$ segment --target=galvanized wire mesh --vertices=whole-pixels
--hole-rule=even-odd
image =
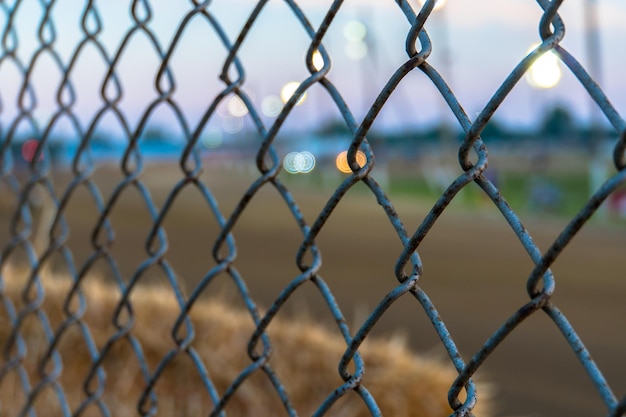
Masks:
[[[159,405],[153,389],[175,355],[186,355],[194,361],[215,407],[204,414],[219,415],[237,389],[257,370],[268,376],[289,415],[296,415],[282,382],[270,366],[271,340],[265,331],[286,302],[306,282],[314,283],[335,320],[347,346],[337,369],[344,382],[322,402],[314,415],[324,415],[336,401],[351,390],[356,392],[373,415],[380,415],[376,400],[361,381],[365,370],[358,349],[387,310],[400,297],[412,297],[422,306],[459,374],[449,392],[449,403],[458,416],[471,415],[477,399],[472,376],[517,326],[536,313],[548,315],[576,355],[605,404],[609,416],[622,416],[626,411],[626,397],[617,398],[566,317],[551,300],[556,286],[550,266],[608,196],[626,180],[626,123],[578,60],[560,45],[566,29],[558,13],[562,1],[537,0],[543,12],[539,25],[541,44],[517,64],[473,121],[439,72],[428,60],[433,47],[424,26],[436,2],[428,1],[420,10],[406,0],[395,1],[410,26],[406,34],[406,61],[396,69],[361,121],[356,119],[338,87],[328,77],[332,59],[324,45],[325,35],[344,7],[342,1],[333,1],[319,27],[312,25],[297,0],[284,2],[310,38],[305,62],[308,74],[274,120],[268,124],[245,90],[246,67],[238,55],[251,35],[251,28],[263,14],[268,1],[256,2],[242,29],[232,38],[212,10],[212,1],[193,0],[170,38],[161,39],[150,24],[160,5],[149,0],[134,0],[130,6],[130,24],[112,46],[103,40],[108,27],[102,22],[98,2],[91,0],[80,3],[80,39],[70,53],[57,49],[57,39],[66,24],[54,13],[61,1],[40,0],[37,4],[19,0],[0,2],[2,29],[0,68],[12,68],[20,80],[16,102],[11,102],[1,90],[2,111],[11,117],[3,119],[0,152],[0,191],[16,204],[7,225],[8,237],[0,255],[0,273],[16,256],[25,256],[30,271],[23,292],[24,307],[16,310],[10,300],[3,296],[3,307],[11,320],[11,337],[4,347],[0,381],[10,374],[17,374],[26,399],[20,415],[36,415],[31,408],[43,391],[52,388],[65,415],[79,415],[95,407],[102,416],[110,413],[101,398],[106,376],[100,364],[120,338],[129,340],[142,369],[145,386],[138,408],[142,415],[154,415]],[[480,134],[535,60],[546,51],[554,51],[587,92],[620,136],[612,151],[616,172],[601,186],[543,254],[493,182],[484,175],[488,160],[487,147]],[[460,191],[475,182],[504,217],[534,264],[527,281],[528,300],[515,311],[469,360],[464,360],[436,307],[419,285],[423,265],[419,255],[420,243]],[[422,72],[438,90],[466,135],[457,150],[461,174],[451,182],[415,231],[406,228],[385,192],[372,175],[376,152],[367,140],[368,133],[391,95],[411,72]],[[349,328],[331,290],[319,274],[321,254],[315,240],[347,192],[362,182],[376,198],[403,246],[395,267],[396,286],[383,298],[359,328]],[[353,138],[347,151],[351,171],[314,218],[305,218],[294,195],[279,177],[282,158],[274,143],[300,98],[314,85],[322,88],[337,108]],[[77,291],[96,263],[107,263],[121,294],[117,310],[111,314],[116,331],[103,346],[96,346],[87,327],[79,326],[93,362],[88,381],[83,381],[85,400],[76,410],[70,410],[57,378],[64,368],[54,346],[68,328],[80,322],[86,306],[78,290],[79,308],[67,307],[63,324],[52,329],[41,307],[45,294],[39,281],[43,266],[52,256],[62,256]],[[237,272],[236,226],[261,189],[274,188],[297,223],[303,237],[295,261],[300,271],[262,315],[246,288],[246,279]],[[187,315],[214,278],[221,274],[229,274],[257,327],[249,342],[250,363],[224,392],[218,392],[193,347],[194,329]],[[254,149],[257,175],[230,214],[220,210],[210,187],[199,178],[205,164],[198,150],[200,137],[221,104],[234,94],[242,100],[260,140]],[[187,296],[167,259],[168,239],[163,225],[180,194],[189,188],[203,197],[220,228],[211,248],[215,264]],[[223,86],[218,96],[205,99],[201,117],[191,123],[175,94],[178,80],[170,60],[186,40],[185,33],[191,22],[200,19],[227,51],[218,76]],[[150,270],[157,268],[164,273],[181,311],[171,332],[176,346],[152,370],[146,365],[142,348],[132,334],[133,311],[129,296]],[[150,187],[142,178],[145,159],[138,145],[156,108],[165,106],[175,115],[186,144],[178,157],[182,177],[171,189],[162,205],[154,201]],[[130,278],[122,276],[110,249],[115,246],[115,228],[110,218],[121,195],[134,189],[151,217],[151,229],[145,240],[145,257]],[[156,73],[144,75],[154,81],[154,94],[134,124],[121,104],[128,88],[118,76],[129,42],[140,33],[160,62]],[[112,114],[127,141],[119,166],[123,177],[106,199],[92,177],[97,167],[91,147],[102,120]],[[68,239],[70,232],[64,209],[80,191],[88,191],[98,216],[92,230],[92,255],[83,263],[76,266]],[[108,69],[100,84],[100,103],[86,122],[80,117],[75,66],[87,49],[95,52]],[[53,181],[52,168],[46,155],[56,126],[63,121],[81,141],[71,161],[71,178],[63,188]],[[20,338],[21,326],[27,317],[37,317],[45,331],[48,348],[39,368],[41,379],[32,386],[21,364],[28,349]],[[54,86],[54,110],[43,123],[38,116],[40,93],[34,86],[34,72],[42,66],[62,76]],[[36,248],[34,238],[36,226],[31,201],[41,192],[56,208],[44,248]],[[27,36],[18,31],[16,22],[27,5],[38,10],[34,53],[28,57],[20,52]],[[39,141],[26,170],[17,165],[10,145],[26,132]],[[312,60],[318,50],[324,63],[320,68]],[[363,167],[357,161],[357,150],[367,155]],[[459,399],[463,389],[469,394],[464,402]]]

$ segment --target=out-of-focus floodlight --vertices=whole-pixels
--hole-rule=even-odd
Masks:
[[[297,89],[301,84],[298,82],[292,81],[285,84],[281,90],[280,96],[283,103],[287,103],[287,102],[293,95]],[[307,96],[306,91],[299,99],[295,105],[299,105],[303,103]]]
[[[444,7],[447,2],[447,0],[437,0],[433,9],[433,11],[436,11]],[[418,2],[420,5],[420,7],[423,7],[426,2],[426,0],[418,0]]]
[[[319,50],[315,50],[313,53],[312,58],[313,67],[318,71],[322,70],[324,66],[324,60],[321,53],[320,54]]]
[[[238,117],[242,117],[248,114],[248,109],[243,101],[240,97],[236,96],[232,96],[228,101],[227,106],[228,111],[231,116]]]
[[[201,144],[207,148],[213,149],[219,147],[223,141],[223,137],[222,130],[214,127],[209,127],[206,131],[201,138]]]
[[[222,127],[225,132],[232,134],[238,133],[242,130],[244,125],[244,121],[242,117],[228,116],[222,119]]]
[[[351,20],[346,23],[343,28],[343,34],[346,39],[351,42],[355,42],[364,41],[367,35],[367,29],[364,23],[360,21],[356,20]]]
[[[314,168],[316,164],[315,157],[311,153],[307,151],[301,152],[291,152],[286,155],[283,161],[283,166],[286,171],[291,174],[305,173],[304,174],[311,172]]]
[[[352,59],[357,61],[363,59],[367,55],[368,51],[368,47],[366,43],[362,41],[358,42],[348,42],[345,47],[345,52],[348,57]]]
[[[339,171],[343,173],[348,174],[352,173],[352,170],[349,165],[347,157],[348,151],[342,151],[337,155],[336,160],[336,166]],[[356,156],[356,160],[359,166],[363,167],[367,161],[366,155],[362,151],[358,150]]]
[[[268,117],[275,117],[279,114],[283,107],[283,103],[279,97],[274,95],[269,95],[264,98],[261,103],[261,108],[264,115]]]
[[[561,78],[562,74],[560,66],[559,59],[553,51],[547,51],[535,61],[526,73],[526,80],[532,87],[542,89],[548,89],[557,85]],[[528,53],[532,52],[537,47],[535,46],[529,49]]]
[[[343,34],[347,42],[344,49],[345,52],[348,57],[354,60],[361,60],[368,54],[368,46],[366,41],[367,33],[367,28],[365,24],[358,20],[351,20],[346,23],[343,28]]]

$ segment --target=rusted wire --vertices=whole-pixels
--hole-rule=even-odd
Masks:
[[[112,414],[103,399],[107,376],[102,364],[120,340],[130,343],[146,386],[136,407],[143,416],[155,415],[159,406],[155,388],[174,359],[185,355],[193,361],[215,407],[206,414],[222,416],[231,397],[252,374],[261,370],[269,379],[289,416],[297,415],[283,383],[270,364],[273,346],[266,330],[293,294],[307,282],[313,283],[328,306],[347,347],[337,369],[344,383],[331,393],[314,414],[321,416],[348,391],[355,391],[373,415],[381,415],[376,400],[361,381],[366,370],[358,349],[390,306],[402,296],[413,297],[422,306],[459,374],[450,389],[448,402],[458,416],[471,416],[478,398],[472,376],[516,327],[529,317],[542,312],[551,319],[579,359],[611,416],[623,415],[626,400],[619,401],[564,314],[552,302],[556,279],[549,268],[607,197],[625,182],[626,122],[577,59],[560,44],[565,35],[565,24],[557,12],[563,0],[537,0],[543,14],[538,24],[541,44],[521,60],[511,71],[474,121],[470,118],[444,78],[428,60],[434,46],[424,27],[436,3],[430,0],[418,11],[406,0],[395,2],[410,25],[406,34],[406,61],[395,70],[361,121],[357,120],[337,87],[328,77],[333,58],[323,44],[328,30],[342,13],[343,1],[333,0],[317,30],[297,0],[283,2],[311,40],[304,62],[309,73],[273,121],[268,125],[244,88],[247,70],[240,58],[241,48],[253,33],[252,28],[265,11],[268,0],[258,0],[237,36],[231,37],[212,9],[212,1],[191,0],[171,39],[162,41],[151,24],[160,7],[155,0],[133,0],[128,11],[131,21],[112,50],[102,39],[107,30],[97,0],[85,0],[78,28],[82,35],[67,58],[56,47],[60,23],[54,20],[59,1],[39,0],[40,19],[37,30],[37,47],[29,58],[19,53],[24,41],[16,22],[28,1],[0,1],[0,14],[3,21],[0,66],[16,68],[21,77],[17,102],[9,102],[0,90],[1,110],[15,115],[1,126],[0,191],[18,202],[9,223],[9,237],[1,239],[0,274],[18,253],[24,253],[30,270],[22,295],[23,307],[18,309],[0,292],[1,303],[11,323],[11,337],[4,347],[0,383],[11,373],[17,374],[25,400],[20,415],[36,416],[33,406],[43,391],[53,391],[63,415],[79,415],[94,407],[104,417]],[[616,171],[575,216],[546,252],[542,253],[494,183],[484,175],[490,156],[480,134],[535,60],[548,51],[554,51],[602,111],[620,137],[613,150]],[[460,191],[475,182],[505,218],[534,265],[527,282],[528,301],[515,310],[468,362],[464,360],[432,301],[419,285],[422,272],[420,244]],[[367,138],[381,110],[410,73],[422,73],[438,90],[466,136],[457,149],[461,174],[452,181],[414,232],[406,228],[388,196],[372,174],[376,155]],[[394,270],[397,281],[359,328],[351,330],[330,288],[319,274],[322,255],[315,241],[345,194],[360,182],[366,185],[384,212],[403,246]],[[301,97],[313,86],[323,89],[338,110],[353,138],[348,148],[348,163],[353,172],[339,185],[315,218],[306,219],[295,197],[279,176],[281,156],[276,147],[277,137]],[[279,194],[303,236],[295,258],[299,272],[262,315],[236,267],[237,251],[235,228],[262,188],[272,188]],[[188,315],[215,277],[226,274],[233,280],[256,328],[247,347],[250,362],[223,392],[219,392],[194,347],[195,330]],[[197,149],[200,137],[221,104],[231,96],[238,96],[246,107],[259,141],[254,153],[258,175],[239,200],[231,214],[222,212],[210,187],[199,178],[204,165]],[[167,259],[168,237],[163,224],[180,195],[190,188],[203,197],[220,229],[210,252],[215,263],[187,297]],[[213,32],[227,53],[220,73],[213,75],[223,83],[220,93],[206,100],[206,108],[193,126],[175,95],[179,83],[171,59],[185,41],[185,30],[199,19]],[[172,348],[152,370],[148,365],[141,344],[132,333],[135,317],[130,297],[149,270],[156,268],[164,273],[180,311],[172,330]],[[177,160],[183,177],[171,188],[164,203],[157,204],[142,176],[145,161],[138,144],[158,107],[166,106],[175,116],[186,143]],[[111,215],[123,194],[134,189],[149,214],[152,225],[145,242],[145,257],[130,277],[123,277],[110,250],[116,241]],[[153,77],[156,97],[143,109],[134,128],[121,103],[126,94],[119,73],[133,37],[142,35],[160,63]],[[98,262],[107,264],[121,297],[111,318],[115,331],[103,346],[98,346],[82,318],[87,305],[80,286]],[[128,143],[118,163],[123,177],[106,199],[93,178],[96,165],[90,146],[104,117],[114,115]],[[70,327],[79,328],[92,362],[86,381],[81,381],[85,400],[72,410],[57,379],[64,368],[55,346]],[[98,213],[91,237],[92,254],[82,265],[75,264],[68,238],[70,232],[65,210],[79,190],[87,190]],[[62,255],[73,282],[64,310],[65,321],[54,329],[41,306],[45,296],[41,282],[42,267],[51,256]],[[79,118],[74,77],[78,60],[90,48],[105,63],[106,73],[100,84],[101,105],[84,125]],[[48,153],[53,130],[63,120],[67,120],[80,143],[71,161],[72,178],[63,189],[53,183]],[[33,78],[45,55],[62,76],[56,90],[56,110],[42,127],[35,114],[40,104]],[[43,328],[47,344],[44,356],[38,365],[39,380],[32,386],[23,361],[28,351],[20,332],[26,319],[35,317]],[[31,201],[42,192],[56,212],[44,247],[37,247]],[[26,171],[16,166],[10,148],[25,130],[39,143]],[[324,63],[321,68],[314,66],[313,55],[318,50]],[[357,161],[357,152],[364,152],[367,161],[362,167]]]

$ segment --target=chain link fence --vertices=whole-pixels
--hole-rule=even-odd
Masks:
[[[297,414],[289,396],[290,386],[275,369],[288,360],[272,350],[272,329],[290,298],[311,283],[334,319],[342,341],[340,358],[334,362],[339,383],[309,413],[316,415],[332,413],[342,398],[355,393],[369,415],[381,415],[380,399],[368,391],[366,345],[372,331],[398,299],[413,299],[431,323],[455,370],[446,400],[456,416],[468,416],[480,409],[480,396],[472,377],[520,324],[539,314],[548,317],[576,356],[596,391],[606,408],[606,415],[616,417],[626,414],[626,397],[618,398],[569,321],[553,301],[556,279],[550,267],[607,198],[625,182],[626,123],[581,63],[561,45],[566,27],[558,13],[563,1],[538,0],[540,44],[516,64],[482,110],[472,119],[428,57],[435,48],[425,28],[436,2],[428,0],[421,9],[408,1],[388,2],[404,15],[406,57],[379,92],[362,120],[357,119],[331,75],[332,56],[325,45],[327,33],[346,7],[342,1],[333,1],[318,24],[311,24],[305,6],[294,0],[281,2],[309,39],[304,62],[307,74],[270,119],[265,116],[246,85],[246,72],[256,65],[240,58],[269,6],[268,1],[227,6],[227,13],[216,13],[217,1],[192,0],[166,37],[155,29],[155,22],[172,6],[148,0],[109,4],[92,0],[70,3],[74,14],[66,14],[62,0],[0,1],[1,32],[0,75],[12,80],[1,94],[0,190],[2,194],[0,271],[4,324],[0,389],[15,397],[18,416],[51,415],[36,406],[47,395],[60,415],[111,415],[111,404],[104,401],[104,391],[130,376],[105,373],[104,361],[117,354],[122,343],[130,350],[124,358],[136,364],[140,394],[132,403],[139,415],[156,415],[165,406],[155,387],[165,384],[176,361],[188,361],[196,374],[172,380],[174,386],[196,376],[210,402],[205,410],[185,409],[188,415],[225,415],[231,398],[247,388],[247,381],[262,373],[288,416]],[[480,135],[536,59],[552,50],[583,87],[619,136],[612,149],[615,171],[597,190],[545,251],[540,250],[516,213],[487,174],[488,147]],[[534,265],[526,280],[527,298],[469,358],[465,358],[419,279],[424,275],[419,246],[459,193],[474,183],[497,209]],[[436,88],[465,134],[457,149],[459,172],[413,231],[407,228],[375,174],[376,150],[367,137],[390,97],[411,73],[421,73]],[[316,243],[349,191],[363,185],[375,199],[400,243],[389,291],[357,326],[349,326],[330,285],[320,275],[322,252]],[[337,110],[352,139],[346,147],[348,173],[317,212],[306,216],[292,184],[281,176],[284,154],[278,141],[287,123],[297,123],[296,106],[312,90],[323,91],[327,101]],[[296,271],[265,311],[259,309],[247,285],[256,278],[238,273],[238,228],[245,216],[269,223],[268,212],[255,213],[255,203],[268,188],[274,191],[297,225]],[[212,288],[209,284],[225,275],[232,282],[252,327],[247,337],[247,363],[222,391],[199,351],[203,331],[214,332],[192,317]],[[255,162],[254,177],[229,211],[219,208],[214,187],[201,175],[217,166],[233,164],[232,155],[207,156],[201,147],[209,125],[230,98],[236,97],[256,141],[239,144]],[[213,236],[205,236],[205,253],[212,263],[189,291],[167,259],[175,245],[168,240],[169,221],[184,222],[185,213],[176,212],[177,203],[187,204],[192,193],[216,225]],[[212,71],[198,71],[191,85],[222,83],[217,95],[197,94],[194,118],[180,101],[176,90],[188,81],[176,73],[176,58],[192,36],[218,45],[223,53]],[[150,168],[142,145],[154,120],[165,107],[185,142],[176,150],[179,180],[145,177]],[[130,192],[148,215],[149,228],[140,234],[133,273],[122,273],[115,252],[118,244],[115,214],[122,199]],[[139,319],[150,303],[142,285],[155,270],[164,277],[162,284],[168,295],[152,295],[158,305],[161,296],[171,301],[163,310],[173,317],[166,332],[171,347],[150,363],[151,348],[137,335],[161,324]],[[99,301],[91,276],[104,269],[117,291],[103,313],[110,324],[105,336],[93,333],[87,319]],[[74,404],[61,377],[72,369],[71,358],[61,357],[58,346],[65,337],[86,349],[88,362],[83,364],[84,376],[75,380],[83,395]],[[101,160],[102,125],[115,125],[124,150],[115,156],[115,169]],[[71,246],[73,215],[89,217],[89,248]],[[59,148],[58,133],[78,139],[60,171],[51,162]],[[157,61],[154,72],[125,79],[126,61]],[[134,85],[146,80],[152,85],[151,95],[134,114]],[[69,279],[69,285],[47,284],[52,261]],[[100,74],[91,74],[83,68],[85,54],[105,68]],[[43,329],[37,346],[28,344],[29,325]],[[84,100],[83,82],[95,84],[97,100]],[[133,56],[130,45],[140,36],[146,56]],[[55,313],[46,308],[46,299],[56,295],[63,301]],[[108,189],[98,181],[100,173],[116,179]],[[17,289],[12,290],[12,277],[18,269],[23,273]],[[244,318],[217,311],[209,314],[226,316],[232,324]],[[29,370],[29,355],[36,354],[35,377]],[[78,262],[74,252],[83,250],[89,253]],[[74,34],[72,48],[66,48],[68,32]],[[79,210],[69,211],[75,200],[83,202]],[[3,403],[0,416],[12,409]],[[115,9],[106,19],[102,9]],[[210,181],[230,183],[224,176]],[[233,15],[246,17],[233,24]],[[306,161],[297,161],[302,172]],[[122,227],[133,228],[133,219]]]

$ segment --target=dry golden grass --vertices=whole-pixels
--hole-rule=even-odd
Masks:
[[[443,417],[452,413],[447,404],[447,392],[457,373],[450,366],[434,358],[417,356],[398,340],[371,339],[360,348],[366,369],[363,383],[374,396],[384,415],[396,417]],[[338,363],[347,345],[338,333],[303,319],[292,320],[276,317],[267,329],[273,346],[270,363],[282,382],[292,403],[300,415],[311,415],[328,395],[343,383],[337,371]],[[192,345],[205,366],[220,396],[251,361],[247,354],[247,344],[254,330],[253,321],[248,313],[218,300],[199,300],[189,313],[196,334]],[[176,347],[171,335],[172,326],[180,310],[171,292],[164,288],[143,286],[133,289],[131,300],[135,322],[130,333],[141,345],[149,371],[153,372],[160,361]],[[207,416],[214,407],[190,356],[184,351],[179,351],[154,386],[159,416]],[[128,338],[119,339],[104,357],[102,366],[107,375],[102,399],[114,417],[138,416],[137,407],[146,382]],[[62,372],[56,381],[62,386],[68,406],[74,411],[86,398],[83,387],[92,364],[84,338],[76,324],[63,333],[57,348],[63,364]],[[99,351],[116,331],[111,319],[120,299],[119,289],[90,276],[81,287],[87,301],[87,309],[83,318]],[[264,372],[257,371],[240,386],[225,408],[230,416],[274,416],[287,414]],[[26,345],[27,353],[21,364],[33,387],[41,380],[36,369],[48,346],[40,321],[33,313],[20,326],[20,333]],[[70,288],[68,279],[44,273],[42,279],[45,297],[41,306],[55,331],[64,320],[63,306]],[[0,382],[0,416],[18,415],[25,398],[15,367]],[[370,416],[369,411],[355,392],[349,392],[331,408],[328,415],[347,417]],[[4,294],[19,310],[24,306],[20,296],[27,272],[8,267],[4,271]],[[41,417],[62,415],[58,398],[49,385],[37,398],[33,406]],[[476,416],[492,416],[488,394],[481,386]],[[0,343],[4,347],[9,337],[11,326],[4,308],[0,321]],[[81,416],[102,415],[93,404]],[[74,300],[68,304],[75,310],[77,304]],[[45,369],[49,372],[53,369],[49,363]]]

